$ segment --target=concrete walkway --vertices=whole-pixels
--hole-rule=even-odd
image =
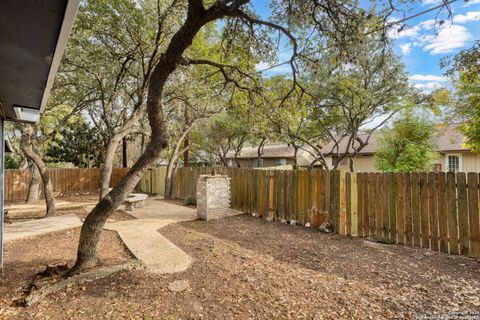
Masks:
[[[10,224],[5,224],[4,229],[4,240],[7,241],[15,240],[29,237],[41,235],[46,233],[59,231],[67,229],[81,226],[82,222],[80,220],[75,214],[68,214],[59,216],[49,217],[41,219],[22,222],[18,222]]]
[[[127,212],[138,219],[107,223],[105,229],[117,231],[122,240],[135,257],[150,271],[158,274],[180,272],[189,268],[192,262],[192,258],[159,233],[158,230],[171,223],[196,219],[196,209],[171,204],[164,201],[160,201],[160,198],[150,198],[146,200],[144,208],[137,208],[132,212]]]
[[[128,213],[138,219],[113,222],[107,222],[105,229],[116,231],[131,252],[149,271],[162,274],[180,272],[189,268],[192,263],[192,258],[171,242],[160,234],[158,230],[169,224],[184,221],[197,219],[196,209],[190,208],[161,201],[161,197],[146,199],[144,208],[138,208]],[[24,238],[81,226],[83,222],[74,214],[8,224],[5,227],[5,240],[7,241]],[[225,215],[232,215],[242,213],[232,210],[227,210]]]

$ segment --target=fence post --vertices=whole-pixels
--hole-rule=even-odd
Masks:
[[[328,220],[329,220],[334,232],[341,233],[341,229],[340,225],[341,217],[340,219],[341,213],[341,174],[340,170],[330,171],[330,205],[329,216]]]
[[[357,173],[352,172],[351,174],[350,172],[351,179],[350,184],[351,182],[351,195],[350,200],[351,220],[351,235],[354,236],[358,236],[358,200],[357,179]]]
[[[270,170],[267,171],[268,181],[268,209],[267,207],[268,213],[268,219],[271,219],[273,222],[274,216],[274,179],[273,172]]]

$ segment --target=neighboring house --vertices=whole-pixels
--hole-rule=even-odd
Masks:
[[[242,168],[261,167],[270,167],[288,165],[295,165],[295,149],[290,145],[282,144],[280,145],[265,145],[263,148],[259,163],[257,163],[258,157],[258,147],[243,147],[237,157],[239,163]],[[314,159],[310,153],[300,148],[297,153],[297,166],[309,166]],[[228,167],[237,167],[237,164],[235,160],[235,153],[231,150],[227,155]]]
[[[34,1],[16,0],[2,0],[0,4],[1,17],[0,22],[0,120],[0,141],[4,140],[4,121],[11,121],[33,123],[38,121],[42,112],[45,108],[48,97],[79,5],[79,0],[38,0]],[[4,143],[0,143],[0,272],[3,267],[3,184],[4,155],[5,149]]]
[[[440,155],[438,159],[433,164],[432,170],[436,171],[471,172],[480,172],[480,155],[471,152],[465,145],[466,138],[457,130],[457,125],[452,124],[444,126],[439,126],[438,134],[436,138],[437,149]],[[356,172],[376,172],[380,171],[375,166],[374,155],[378,148],[378,140],[380,134],[373,134],[369,140],[369,144],[360,151],[355,159],[354,166]],[[343,158],[338,168],[344,170],[349,170],[348,158]],[[322,150],[326,154],[330,153],[334,146],[334,142],[329,142]],[[336,161],[337,157],[332,155],[325,157],[332,168]],[[347,142],[344,138],[338,146],[340,153],[344,152]]]

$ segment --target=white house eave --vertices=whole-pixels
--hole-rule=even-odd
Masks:
[[[68,38],[72,28],[79,5],[80,0],[69,0],[67,4],[61,28],[50,67],[50,68],[42,98],[40,108],[40,113],[43,113],[47,103],[48,98],[54,82],[56,74],[58,70],[66,45]]]

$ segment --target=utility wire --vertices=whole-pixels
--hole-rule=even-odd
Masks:
[[[453,3],[459,1],[457,0],[448,0],[450,1],[443,2],[440,4],[431,8],[425,10],[413,15],[407,17],[397,21],[391,21],[393,22],[387,24],[387,27],[390,26],[394,25],[399,24],[417,17],[422,15],[449,5]]]

